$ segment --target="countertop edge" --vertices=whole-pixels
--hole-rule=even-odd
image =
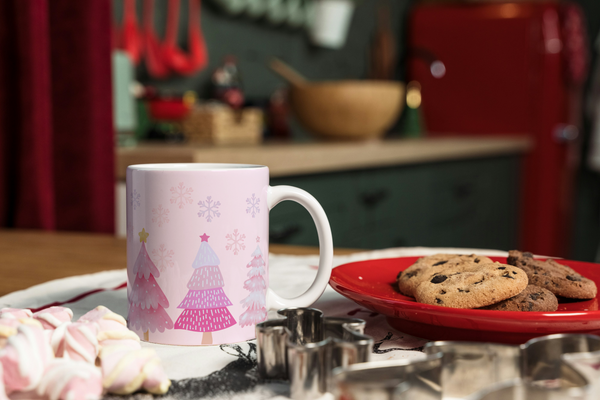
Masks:
[[[533,147],[533,140],[527,136],[492,136],[488,137],[476,136],[447,137],[414,139],[388,139],[366,142],[322,142],[300,143],[266,143],[262,145],[243,147],[231,147],[145,144],[135,147],[116,148],[116,165],[115,172],[117,180],[124,180],[127,166],[142,163],[185,163],[198,162],[217,163],[221,162],[265,165],[269,166],[271,177],[278,177],[322,173],[358,169],[396,166],[432,162],[436,162],[525,153]]]

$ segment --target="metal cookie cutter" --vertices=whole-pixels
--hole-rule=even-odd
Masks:
[[[256,325],[258,369],[261,376],[266,379],[290,379],[291,397],[296,400],[315,399],[328,391],[332,370],[336,368],[368,361],[373,347],[373,338],[363,334],[366,321],[354,318],[346,318],[324,317],[320,310],[309,308],[288,308],[277,311],[282,319],[269,320]]]
[[[566,335],[552,335],[534,339],[520,346],[469,342],[430,342],[424,348],[426,358],[415,361],[407,360],[354,365],[334,370],[333,385],[336,398],[347,400],[379,399],[410,400],[464,399],[473,400],[553,400],[564,399],[591,400],[600,398],[600,336],[570,334]]]

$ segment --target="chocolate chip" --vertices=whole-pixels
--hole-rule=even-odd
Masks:
[[[399,280],[403,272],[404,271],[400,271],[397,275],[396,280]]]
[[[528,311],[532,311],[533,307],[534,307],[534,303],[532,302],[528,302]]]
[[[504,270],[507,268],[505,267],[499,267],[496,269]]]
[[[443,304],[443,301],[441,299],[437,298],[435,300],[437,304]]]
[[[530,252],[526,252],[522,253],[523,255],[523,257],[532,258],[533,258],[533,254]]]
[[[478,259],[477,257],[474,261],[475,263],[479,263],[480,261],[479,257]]]
[[[437,275],[433,277],[430,282],[436,284],[438,284],[444,282],[447,278],[447,276],[445,275]]]
[[[410,272],[405,275],[407,278],[411,278],[417,275],[418,273],[414,271]]]
[[[578,276],[567,275],[566,278],[567,279],[571,281],[581,281],[581,278]]]
[[[481,278],[483,279],[479,281],[474,283],[475,284],[479,284],[483,282],[484,280],[484,278]]]
[[[516,275],[518,273],[516,271],[512,271],[512,273]]]
[[[514,277],[510,276],[509,272],[508,271],[506,272],[501,276],[503,277],[512,279],[516,279]]]
[[[440,293],[442,295],[446,294],[446,291],[445,290],[441,290]]]
[[[539,293],[532,293],[528,296],[533,300],[534,300],[534,301],[538,299],[541,294]]]
[[[440,261],[434,264],[433,265],[433,266],[437,266],[442,265],[448,262],[447,260],[445,261]]]

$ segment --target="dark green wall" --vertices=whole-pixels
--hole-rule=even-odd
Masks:
[[[237,58],[243,77],[244,90],[247,99],[258,101],[266,100],[274,90],[287,84],[266,66],[269,59],[273,56],[281,58],[307,77],[314,80],[341,79],[359,79],[367,77],[369,48],[377,21],[378,4],[387,3],[390,7],[390,16],[391,28],[396,36],[399,57],[403,57],[404,27],[403,21],[413,0],[358,0],[351,24],[346,44],[342,49],[333,50],[312,46],[305,30],[272,26],[267,21],[253,20],[246,17],[233,17],[226,14],[208,0],[203,0],[202,7],[201,26],[207,44],[209,56],[209,66],[203,71],[192,77],[173,77],[166,80],[154,80],[148,76],[143,65],[138,68],[137,75],[141,82],[155,86],[160,90],[168,90],[176,92],[196,90],[202,98],[209,94],[210,74],[222,61],[225,56],[233,54]],[[163,38],[167,7],[166,0],[155,0],[155,27],[159,37]],[[187,43],[187,0],[181,0],[181,17],[183,22],[180,24],[179,43]],[[292,117],[290,123],[294,139],[298,141],[311,140],[311,136]],[[115,19],[120,22],[123,6],[123,0],[113,0]],[[138,16],[142,15],[142,2],[137,0]],[[402,71],[398,70],[398,75],[402,76]]]
[[[164,81],[151,80],[141,67],[138,75],[141,80],[159,87],[183,91],[192,89],[206,95],[211,71],[218,66],[226,55],[232,54],[237,56],[244,77],[244,88],[248,98],[265,98],[285,83],[267,68],[266,64],[271,56],[280,57],[311,79],[347,79],[364,78],[367,73],[368,50],[376,23],[378,0],[363,0],[358,2],[352,21],[346,45],[342,49],[334,50],[319,48],[311,45],[304,30],[296,30],[285,27],[273,27],[265,21],[255,21],[245,17],[232,17],[222,12],[208,0],[203,0],[201,23],[207,44],[210,60],[208,68],[195,76],[187,78],[177,77]],[[392,29],[397,35],[399,44],[403,42],[401,24],[410,0],[389,0]],[[156,0],[155,25],[161,38],[164,29],[166,12],[166,0]],[[186,43],[187,9],[187,1],[183,0],[181,13],[185,23],[180,26],[180,43]],[[122,8],[122,0],[114,0],[116,18],[120,19]],[[137,7],[141,7],[140,0]]]

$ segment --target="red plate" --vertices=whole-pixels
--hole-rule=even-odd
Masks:
[[[414,263],[418,257],[403,257],[401,258],[370,260],[345,264],[333,269],[330,284],[337,292],[371,310],[386,315],[390,325],[400,331],[419,337],[432,340],[449,340],[482,341],[515,344],[523,343],[532,338],[545,335],[560,333],[575,333],[600,334],[600,311],[598,311],[598,298],[582,301],[560,300],[558,310],[554,312],[525,312],[460,309],[417,303],[413,298],[402,295],[395,288],[395,283],[398,272],[405,269]],[[561,260],[562,264],[569,266],[584,276],[592,280],[600,287],[600,264]],[[493,260],[506,263],[506,257],[489,257]]]

